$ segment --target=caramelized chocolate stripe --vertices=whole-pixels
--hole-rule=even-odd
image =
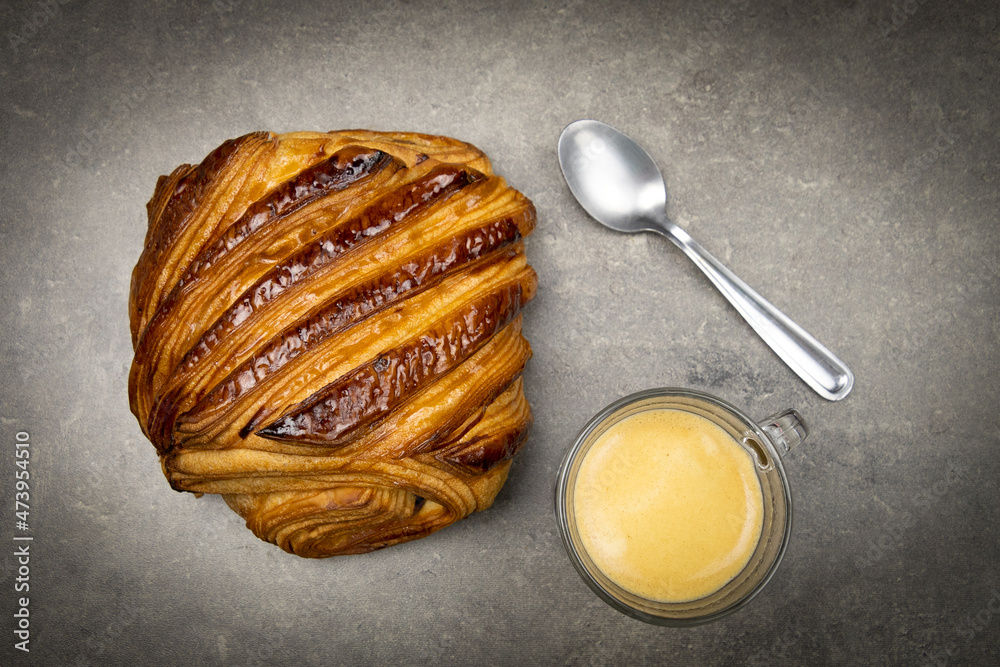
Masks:
[[[428,332],[405,346],[389,351],[341,379],[322,389],[276,422],[258,431],[257,435],[271,439],[329,446],[343,443],[351,431],[371,424],[470,356],[486,341],[513,319],[520,310],[523,297],[519,281],[487,295],[460,311],[445,330]]]

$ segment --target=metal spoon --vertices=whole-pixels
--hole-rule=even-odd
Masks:
[[[830,400],[841,400],[852,390],[854,378],[848,367],[825,347],[726,268],[691,238],[688,233],[669,220],[666,214],[666,192],[662,175],[652,158],[634,141],[611,126],[594,120],[579,120],[567,126],[559,137],[558,150],[561,169],[572,193],[587,212],[606,227],[623,232],[656,232],[670,239],[701,269],[763,339],[793,371],[820,395]]]

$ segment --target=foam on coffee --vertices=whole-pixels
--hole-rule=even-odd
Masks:
[[[613,425],[595,441],[582,462],[573,492],[575,519],[582,543],[593,562],[607,577],[631,593],[657,602],[684,602],[702,598],[722,588],[745,567],[760,540],[764,512],[761,486],[751,454],[720,427],[702,416],[675,409],[653,409],[633,415]]]

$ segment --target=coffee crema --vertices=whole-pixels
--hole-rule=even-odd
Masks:
[[[761,537],[764,509],[761,487],[752,455],[719,426],[702,416],[675,409],[654,409],[632,415],[613,425],[594,442],[581,464],[575,485],[573,502],[576,522],[583,546],[596,566],[610,579],[629,592],[652,601],[674,603],[701,599],[721,589],[745,568]]]

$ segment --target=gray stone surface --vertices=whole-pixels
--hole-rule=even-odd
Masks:
[[[249,1],[127,3],[42,0],[0,6],[0,374],[0,592],[0,664],[77,664],[997,664],[1000,643],[999,500],[1000,292],[998,4],[936,0],[633,2],[444,2],[266,3]],[[352,127],[448,134],[477,144],[493,158],[496,170],[536,202],[540,223],[527,248],[542,284],[524,322],[536,353],[525,376],[535,427],[494,507],[424,540],[367,555],[320,561],[300,560],[256,539],[220,499],[171,492],[126,403],[128,277],[142,246],[146,202],[159,175],[202,157],[224,139],[253,130],[339,129]],[[576,433],[594,412],[625,393],[668,384],[711,391],[761,417],[791,405],[805,414],[813,433],[786,462],[796,497],[796,524],[787,557],[770,586],[746,609],[715,624],[686,630],[655,628],[622,616],[591,595],[562,552],[551,506],[556,468]],[[662,238],[617,236],[593,224],[571,198],[558,169],[554,145],[564,125],[582,116],[605,120],[639,139],[662,165],[673,217],[742,277],[843,357],[858,376],[854,392],[841,403],[824,402],[787,370],[695,268]],[[14,649],[17,565],[12,536],[30,534],[30,655]],[[30,532],[17,532],[13,517],[16,432],[31,434]]]

